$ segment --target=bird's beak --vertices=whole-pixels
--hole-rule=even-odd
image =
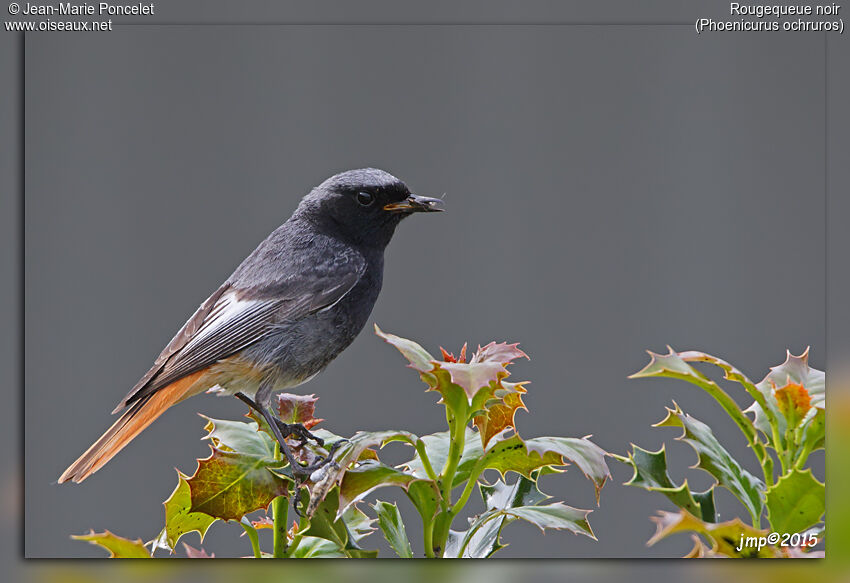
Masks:
[[[408,198],[402,201],[388,204],[383,207],[384,210],[392,212],[403,213],[426,212],[440,212],[444,210],[441,206],[443,201],[440,199],[411,194]]]

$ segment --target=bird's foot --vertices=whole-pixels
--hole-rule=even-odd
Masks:
[[[331,445],[326,456],[317,460],[308,466],[303,466],[299,464],[292,465],[291,470],[296,480],[296,490],[300,490],[307,480],[319,481],[323,479],[324,475],[320,476],[316,476],[316,472],[328,466],[338,468],[339,466],[332,457],[342,444],[349,441],[346,439],[341,439]],[[293,496],[293,510],[296,515],[301,517],[302,513],[299,505],[300,495]]]
[[[315,472],[329,465],[334,467],[338,467],[333,457],[342,444],[349,440],[342,439],[333,443],[330,447],[326,456],[318,459],[311,464],[304,466],[296,463],[292,468],[293,475],[300,478],[303,482],[311,478]]]
[[[314,435],[301,424],[300,423],[290,424],[285,423],[276,417],[275,421],[283,436],[294,435],[299,439],[302,445],[306,444],[308,441],[312,441],[320,446],[324,446],[324,440]]]

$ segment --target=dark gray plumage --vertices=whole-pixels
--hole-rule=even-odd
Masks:
[[[234,394],[267,412],[272,392],[300,385],[320,372],[351,343],[365,325],[382,286],[384,251],[401,219],[414,212],[440,210],[438,200],[411,194],[404,182],[381,170],[369,168],[345,172],[331,177],[305,196],[290,219],[269,235],[236,269],[226,282],[204,302],[158,357],[153,365],[115,409],[128,408],[118,421],[60,477],[60,481],[81,481],[101,467],[171,405],[212,388],[223,394]]]

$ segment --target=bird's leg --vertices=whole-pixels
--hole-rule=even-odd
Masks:
[[[305,468],[296,459],[292,453],[279,427],[276,422],[278,420],[265,408],[246,395],[240,392],[235,394],[236,397],[261,414],[268,424],[280,446],[281,452],[283,453],[290,465],[294,474],[299,474],[299,468]]]
[[[327,456],[310,465],[305,466],[300,464],[292,453],[285,439],[284,434],[295,433],[306,443],[306,439],[304,435],[298,432],[298,426],[308,435],[318,440],[298,423],[287,425],[274,416],[267,408],[262,406],[243,393],[235,393],[236,397],[261,414],[268,424],[280,446],[282,452],[289,463],[294,475],[304,478],[309,477],[312,473],[328,464],[333,462],[333,455],[345,440],[333,443]],[[320,440],[320,445],[323,445],[324,441]],[[286,429],[282,430],[281,425]]]
[[[324,440],[313,434],[300,423],[288,424],[277,418],[275,420],[283,435],[294,435],[299,438],[302,444],[306,444],[308,440],[314,441],[317,445],[322,446],[324,445]]]

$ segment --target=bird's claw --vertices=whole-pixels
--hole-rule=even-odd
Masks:
[[[324,445],[324,440],[313,434],[300,423],[288,424],[279,419],[275,418],[275,422],[278,426],[284,436],[293,435],[298,438],[302,446],[311,441],[315,442],[320,447]]]

